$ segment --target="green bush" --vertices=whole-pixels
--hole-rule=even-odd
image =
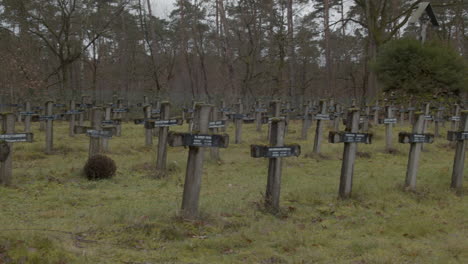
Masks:
[[[408,39],[407,38],[392,41],[383,46],[379,53],[376,60],[373,64],[373,69],[376,73],[380,82],[383,86],[385,92],[395,92],[400,95],[413,95],[419,97],[446,94],[460,95],[466,89],[468,72],[466,61],[453,49],[447,45],[436,42],[431,42],[423,44],[414,39]]]

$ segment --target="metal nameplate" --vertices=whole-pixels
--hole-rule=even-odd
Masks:
[[[45,116],[39,116],[39,121],[46,121],[57,120],[62,118],[62,115],[47,115]]]
[[[35,115],[38,113],[34,112],[20,112],[20,115],[25,116],[30,116]]]
[[[185,134],[183,140],[183,144],[186,146],[207,147],[220,147],[224,144],[221,143],[222,136],[218,135],[198,134]]]
[[[112,109],[112,112],[115,113],[125,113],[129,112],[129,109],[127,108],[122,108],[118,109]]]
[[[8,134],[0,134],[0,141],[4,141],[9,143],[20,142],[32,142],[33,138],[33,133],[10,133]]]
[[[331,119],[329,114],[318,114],[314,116],[314,119],[317,120],[322,120],[326,121]]]
[[[87,130],[86,133],[89,136],[95,138],[111,138],[113,134],[112,131],[106,130]]]
[[[447,138],[450,141],[458,141],[467,140],[468,138],[468,132],[464,131],[448,131]]]
[[[273,147],[261,145],[251,145],[251,156],[255,158],[278,158],[295,156],[297,157],[300,155],[301,151],[300,145],[289,145],[278,147]]]
[[[399,143],[433,143],[434,139],[434,135],[428,133],[426,134],[410,133],[404,132],[400,132],[399,135]]]
[[[73,115],[80,114],[84,112],[83,110],[70,110],[65,113],[65,114],[69,115]]]
[[[226,122],[224,121],[226,120],[218,120],[220,121],[215,121],[209,122],[209,128],[220,128],[225,127]]]

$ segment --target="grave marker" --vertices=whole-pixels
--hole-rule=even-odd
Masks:
[[[260,100],[257,100],[256,102],[254,111],[255,111],[256,126],[256,130],[257,132],[261,132],[262,130],[262,117],[263,113],[267,112],[267,109],[262,108],[262,105]]]
[[[211,107],[210,105],[200,104],[196,104],[196,110],[198,119],[197,121],[199,130],[198,133],[178,133],[170,132],[168,136],[168,142],[171,147],[184,146],[188,146],[189,150],[184,188],[181,212],[185,218],[193,219],[197,217],[203,167],[204,155],[204,147],[227,147],[229,143],[229,139],[228,135],[212,135],[208,134],[209,115]]]
[[[410,125],[414,125],[414,113],[416,110],[416,108],[412,106],[412,103],[410,102],[407,110],[408,112],[408,120]]]
[[[305,104],[304,107],[304,113],[302,122],[301,139],[303,140],[307,140],[308,129],[310,125],[309,126],[309,122],[311,122],[311,120],[309,118],[310,115],[309,112],[310,111],[309,104]]]
[[[362,129],[362,131],[367,132],[369,131],[369,124],[370,110],[370,106],[366,105],[365,108],[364,116],[360,118],[363,118]]]
[[[251,157],[258,158],[262,157],[269,158],[268,176],[265,197],[265,207],[275,213],[279,212],[280,208],[279,204],[280,198],[281,177],[282,171],[282,157],[299,156],[301,150],[299,145],[284,145],[285,119],[275,118],[271,120],[271,127],[270,146],[260,145],[251,145]]]
[[[12,177],[12,165],[13,147],[13,143],[18,142],[32,142],[33,138],[33,133],[14,133],[15,119],[15,115],[12,113],[7,113],[2,115],[2,132],[5,134],[0,134],[0,184],[7,186],[11,185]]]
[[[386,112],[387,116],[384,120],[383,118],[383,122],[385,125],[385,132],[386,130],[385,137],[385,148],[388,152],[389,151],[394,148],[393,147],[393,140],[392,142],[393,135],[392,131],[393,125],[397,123],[397,119],[394,116],[393,111],[393,107],[391,106],[386,106]]]
[[[324,100],[320,100],[319,107],[319,113],[314,117],[317,122],[315,135],[313,147],[313,153],[317,153],[316,154],[320,153],[321,143],[323,135],[323,128],[324,124],[323,121],[325,121],[330,120],[330,116],[327,114],[326,101]]]
[[[461,119],[460,114],[460,106],[457,104],[456,103],[453,107],[453,112],[451,118],[450,116],[451,125],[451,129],[452,131],[456,131],[458,129],[458,125]]]
[[[120,112],[113,112],[113,119],[120,120],[122,121],[122,113]],[[116,131],[115,136],[120,137],[122,129],[121,128],[121,124],[120,124],[116,126]],[[123,109],[123,99],[119,99],[121,98],[117,99],[117,109]]]
[[[164,177],[168,174],[166,173],[167,157],[167,146],[169,129],[169,125],[175,124],[172,120],[169,120],[170,116],[170,106],[171,106],[169,102],[162,102],[160,106],[161,113],[160,114],[160,118],[163,120],[159,120],[161,126],[159,129],[158,145],[157,154],[156,169],[159,177]],[[177,125],[182,123],[184,120],[179,120],[173,119],[177,121]],[[155,127],[157,121],[155,121]]]
[[[358,133],[359,129],[360,112],[360,108],[352,108],[348,110],[348,114],[346,128],[346,132],[339,132],[333,131],[329,133],[329,143],[344,143],[344,147],[341,171],[339,190],[339,197],[343,199],[351,197],[354,169],[354,165],[356,157],[357,145],[359,143],[371,144],[372,140],[372,134],[366,133]]]
[[[86,134],[90,138],[89,147],[88,158],[103,152],[103,144],[102,142],[104,138],[108,139],[115,135],[117,129],[113,126],[107,127],[102,127],[103,116],[103,112],[102,108],[96,107],[91,109],[92,116],[91,121],[91,126],[80,126],[78,125],[74,127],[74,134]]]
[[[19,114],[24,116],[24,132],[28,133],[31,132],[31,116],[36,114],[36,113],[31,111],[31,104],[28,100],[25,104],[25,112]]]
[[[111,119],[111,115],[112,107],[113,106],[109,105],[104,108],[104,120],[101,121],[101,127],[113,127],[114,125],[113,119],[112,121]],[[109,138],[113,137],[112,136],[112,133],[110,137],[103,137],[102,140],[102,148],[103,152],[109,152]]]
[[[52,154],[53,146],[53,122],[54,118],[53,113],[53,101],[47,101],[45,105],[46,116],[45,117],[46,122],[45,141],[45,153],[48,154]]]
[[[221,103],[221,110],[220,108],[221,116],[221,120],[224,120],[225,122],[225,126],[221,128],[221,132],[226,132],[228,124],[227,111],[225,111],[226,109],[226,104],[224,100],[222,100]]]
[[[220,120],[218,120],[218,113],[217,108],[213,106],[212,108],[211,106],[210,116],[209,129],[211,134],[215,134],[218,133],[219,127],[223,127],[224,125],[224,121]],[[219,148],[213,147],[214,148],[210,148],[210,157],[212,161],[218,162],[220,161]]]
[[[403,105],[401,105],[399,111],[399,120],[400,126],[404,126],[405,124],[405,116],[406,110],[405,110]]]
[[[414,123],[412,133],[400,132],[399,135],[399,143],[410,143],[410,149],[407,167],[407,170],[405,183],[405,187],[411,190],[416,190],[416,179],[418,168],[419,161],[422,149],[422,143],[432,143],[434,138],[432,134],[424,134],[424,114],[421,112],[415,112],[416,122]]]
[[[238,99],[237,108],[237,114],[234,115],[235,129],[235,139],[234,144],[240,144],[242,140],[242,127],[244,115],[243,114],[243,107],[242,100],[240,99]]]
[[[434,118],[434,136],[436,137],[440,137],[440,127],[442,121],[443,123],[443,117],[442,119],[443,114],[443,110],[445,110],[441,107],[438,107],[436,111],[436,114]]]
[[[148,125],[147,126],[145,122],[145,145],[147,146],[151,146],[152,144],[153,128]],[[152,106],[148,104],[146,104],[143,108],[145,118],[148,120],[149,119],[151,119],[152,115]]]
[[[457,192],[461,194],[462,188],[463,176],[465,157],[466,148],[468,145],[468,110],[463,110],[465,111],[461,111],[461,117],[462,121],[458,131],[449,131],[447,136],[447,140],[456,142],[456,148],[454,161],[452,175],[451,184],[451,188],[456,190]]]
[[[429,120],[430,121],[432,121],[432,116],[430,114],[430,103],[426,103],[424,106],[424,118],[423,129],[423,133],[426,133],[428,129]],[[422,151],[424,148],[424,144],[422,144]]]
[[[271,116],[272,117],[268,118],[268,130],[267,139],[270,140],[271,132],[271,122],[272,118],[279,118],[280,116],[281,109],[281,105],[280,101],[275,100],[270,102],[269,111]]]
[[[75,107],[76,107],[75,102],[74,100],[70,100],[69,105],[69,111],[65,114],[69,114],[69,135],[70,137],[74,137],[74,130],[76,114],[79,114],[79,112],[76,112]]]
[[[377,101],[375,106],[371,109],[374,111],[373,118],[373,124],[376,125],[378,124],[379,114],[380,109],[381,109],[379,105],[379,102]]]
[[[289,125],[290,117],[290,113],[292,112],[291,105],[290,101],[287,101],[285,106],[287,107],[282,111],[285,117],[285,134],[287,134]]]

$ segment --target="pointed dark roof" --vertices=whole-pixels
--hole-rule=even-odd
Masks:
[[[436,27],[440,26],[439,25],[438,21],[435,15],[431,5],[430,2],[421,2],[418,6],[418,8],[413,13],[409,20],[409,23],[412,24],[418,22],[421,17],[424,13],[426,13],[430,19],[432,25]]]

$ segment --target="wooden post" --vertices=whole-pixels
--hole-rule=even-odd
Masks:
[[[262,114],[263,112],[261,108],[262,107],[261,102],[260,100],[257,100],[255,105],[255,109],[256,126],[256,130],[257,132],[261,132],[262,130]]]
[[[459,129],[458,129],[460,137],[456,141],[456,148],[452,176],[451,184],[451,188],[457,190],[457,192],[461,193],[462,189],[463,176],[465,157],[465,151],[468,144],[468,110],[463,110],[465,111],[461,111],[461,124]]]
[[[276,158],[269,158],[268,176],[265,197],[265,207],[274,211],[274,212],[278,212],[280,208],[279,206],[280,198],[281,175],[282,171],[282,157]],[[285,121],[280,119],[273,119],[271,122],[271,134],[269,142],[271,147],[279,147],[284,145]]]
[[[221,103],[221,112],[220,110],[222,117],[221,115],[221,120],[225,121],[225,126],[221,128],[222,133],[223,132],[226,132],[226,130],[228,126],[228,119],[227,114],[225,110],[226,108],[226,104],[224,100],[222,100]]]
[[[74,113],[76,105],[74,100],[70,100],[69,105],[69,109],[70,113],[69,118],[69,135],[70,137],[74,137],[75,136],[74,132],[75,122],[75,118],[76,118]]]
[[[122,129],[121,124],[123,121],[122,117],[122,113],[114,113],[114,119],[120,120],[121,121],[116,127],[116,132],[115,136],[121,136],[121,133]],[[123,107],[123,100],[121,99],[117,99],[117,107],[118,109],[122,109]]]
[[[243,118],[235,118],[235,144],[241,144],[242,138],[242,130]],[[241,115],[243,115],[244,114],[242,101],[243,100],[239,99],[237,105],[237,110],[236,114]]]
[[[430,116],[430,103],[426,103],[424,106],[424,118],[423,129],[423,133],[426,133],[428,129],[429,119],[428,121],[427,117]],[[421,150],[424,150],[424,144],[421,145]]]
[[[189,152],[186,171],[182,203],[182,215],[187,218],[192,219],[196,218],[198,215],[198,209],[202,175],[203,171],[204,151],[203,147],[189,146]],[[203,104],[196,104],[196,113],[197,111],[199,132],[205,135],[208,131],[209,115],[211,106]]]
[[[288,132],[288,125],[290,122],[290,117],[291,105],[290,101],[288,101],[286,102],[285,117],[285,128],[284,126],[285,132],[285,136]]]
[[[169,127],[160,127],[159,130],[158,145],[157,154],[156,169],[158,172],[158,177],[164,177],[168,174],[166,173],[167,155],[167,142]],[[161,120],[169,120],[170,116],[170,106],[171,106],[169,102],[162,102],[160,106],[160,112]]]
[[[17,120],[17,122],[22,122],[22,117],[19,113],[22,108],[24,108],[24,104],[22,107],[21,104],[18,103],[17,105],[16,103],[13,113],[16,113],[16,116],[15,116]]]
[[[453,114],[451,118],[451,129],[452,131],[456,131],[458,128],[458,127],[460,120],[460,106],[457,104],[456,103],[453,107]]]
[[[366,105],[365,108],[365,113],[364,120],[363,124],[362,129],[364,132],[368,132],[369,130],[369,124],[370,110],[370,106]]]
[[[400,126],[404,126],[405,124],[405,110],[403,105],[401,106],[400,107],[400,111],[399,109],[400,116],[399,120],[400,122]]]
[[[316,154],[320,153],[321,146],[321,142],[323,137],[323,121],[327,120],[325,119],[319,119],[317,118],[319,115],[316,116],[317,122],[315,135],[313,149],[313,153],[317,153]],[[320,100],[319,106],[320,110],[319,114],[324,116],[327,114],[326,101],[324,100]]]
[[[31,132],[31,116],[28,114],[27,114],[24,119],[24,132],[28,133]],[[25,112],[30,113],[31,111],[31,104],[28,100],[25,104]]]
[[[197,117],[196,115],[198,114],[195,110],[197,104],[194,99],[193,101],[192,99],[191,108],[192,112],[190,113],[189,126],[189,132],[193,132],[191,131],[196,130],[196,126],[195,122],[197,122]]]
[[[94,129],[98,131],[102,130],[102,122],[103,112],[102,108],[97,107],[93,107],[91,111],[92,114],[91,125]],[[89,152],[88,158],[90,158],[95,155],[99,154],[103,152],[102,147],[102,138],[96,137],[90,137]]]
[[[5,143],[5,146],[1,146],[1,151],[8,151],[7,156],[4,161],[0,162],[0,184],[7,186],[11,185],[12,179],[12,163],[13,147],[13,143]],[[4,133],[14,133],[15,121],[15,115],[12,113],[7,113],[3,115],[3,124],[2,129]]]
[[[86,120],[91,120],[92,116],[92,114],[89,110],[88,112],[88,108],[84,106],[87,105],[89,103],[90,103],[88,99],[91,96],[83,95],[81,97],[81,104],[82,104],[85,111],[84,111],[82,116],[80,116],[80,122],[82,118],[84,122]]]
[[[328,112],[330,115],[334,115],[335,111],[336,112],[334,100],[333,98],[330,98],[328,102]],[[334,127],[334,122],[333,118],[330,118],[330,122],[329,120],[328,125],[329,129],[333,129]]]
[[[155,106],[151,108],[154,109],[152,110],[150,110],[150,117],[154,117],[152,116],[153,114],[151,113],[155,111],[152,111],[155,110],[159,110],[159,115],[161,119],[161,102],[158,97],[154,105]],[[154,136],[158,137],[160,133],[159,134],[160,127],[156,127],[152,129],[153,136]],[[165,120],[163,119],[162,119],[160,120]]]
[[[212,161],[218,162],[222,159],[220,159],[219,148],[215,147],[211,147],[213,148],[210,148],[210,157]],[[218,111],[216,107],[214,106],[212,107],[211,108],[210,117],[210,121],[213,122],[219,121],[218,120]],[[218,128],[214,127],[209,129],[211,134],[215,134],[218,133]]]
[[[79,126],[83,126],[84,124],[84,117],[85,113],[87,110],[83,108],[81,109],[83,110],[80,114],[79,112],[78,120],[78,124]]]
[[[393,111],[393,107],[391,106],[386,106],[386,110],[387,118],[386,120],[384,119],[386,135],[385,138],[385,145],[386,151],[389,151],[393,149],[393,143],[392,139],[393,137],[392,132],[393,124],[396,123],[396,119],[394,118]]]
[[[417,143],[413,142],[415,143],[411,143],[407,167],[407,172],[406,176],[405,187],[411,190],[416,190],[416,180],[418,168],[419,161],[422,149],[422,143]],[[424,113],[420,112],[415,113],[416,122],[414,123],[412,133],[415,134],[423,134],[424,128]]]
[[[310,115],[309,114],[310,109],[308,104],[305,104],[304,107],[304,114],[303,118],[302,125],[301,139],[303,140],[307,140],[307,134],[309,126],[309,122],[311,122],[311,120],[309,118]]]
[[[357,142],[348,142],[344,144],[344,150],[343,155],[341,172],[339,190],[339,197],[344,199],[350,197],[351,195],[353,180],[354,166],[357,148]],[[359,124],[360,116],[358,108],[352,108],[348,110],[347,125],[346,131],[353,133],[357,133],[359,130]]]
[[[378,124],[379,115],[380,105],[379,107],[379,102],[377,101],[375,106],[373,108],[374,112],[373,119],[373,124],[376,125]]]
[[[105,107],[104,118],[105,121],[111,121],[111,117],[112,107],[111,105]],[[109,152],[109,138],[103,138],[101,139],[102,145],[102,151],[105,152]],[[102,127],[102,124],[101,125]]]
[[[414,117],[415,107],[413,107],[411,102],[410,101],[408,108],[408,120],[410,125],[414,125]]]
[[[269,113],[270,111],[271,118],[278,118],[280,117],[281,109],[281,102],[276,100],[270,102]],[[268,122],[268,131],[267,138],[270,142],[271,134],[271,122]]]
[[[153,142],[152,141],[153,133],[153,129],[148,126],[145,126],[145,144],[148,148],[148,146],[152,146]],[[147,120],[151,119],[152,106],[148,104],[146,106],[145,104],[143,108],[144,110],[144,115]]]
[[[39,124],[39,131],[45,131],[45,125],[46,121],[40,121]],[[39,110],[42,115],[47,115],[46,113],[46,109],[44,108],[41,109],[40,107],[40,110]]]
[[[85,115],[88,110],[86,106],[86,102],[85,100],[86,96],[82,96],[81,99],[81,103],[80,107],[82,111],[83,110],[80,114],[79,113],[78,120],[79,118],[78,123],[79,126],[83,126],[84,124],[85,119]]]
[[[53,148],[53,119],[48,119],[44,122],[46,122],[45,141],[45,153],[48,154],[52,154]],[[51,101],[47,101],[45,105],[46,116],[52,116],[53,114],[53,102]]]
[[[333,131],[339,131],[340,128],[340,124],[342,116],[342,108],[340,104],[335,104],[335,111],[334,122]]]
[[[440,125],[442,121],[442,109],[439,107],[436,112],[436,114],[434,118],[434,136],[436,137],[440,137]]]
[[[309,101],[309,119],[307,130],[308,129],[312,126],[313,117],[316,111],[317,107],[317,101],[315,100],[313,101]]]

